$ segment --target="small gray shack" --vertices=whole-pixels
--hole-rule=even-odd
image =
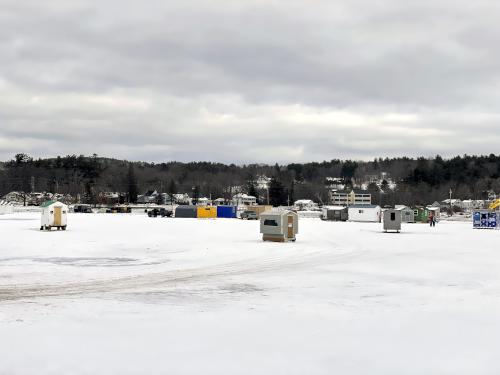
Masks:
[[[402,223],[415,223],[415,215],[414,210],[406,206],[400,205],[402,206],[396,206],[396,210],[397,209],[401,211],[402,220]]]
[[[401,229],[402,215],[402,211],[398,209],[389,208],[391,209],[386,209],[383,213],[383,229],[385,232],[390,231],[395,231],[399,233]]]
[[[197,218],[197,215],[198,207],[193,205],[179,205],[175,210],[175,217],[180,218]]]
[[[273,210],[264,212],[260,215],[260,231],[263,235],[263,240],[266,241],[280,242],[295,241],[298,230],[298,214],[292,211],[284,210],[286,211],[271,211]]]
[[[347,207],[339,206],[324,206],[322,209],[322,213],[321,220],[336,221],[347,221],[348,219],[348,209]]]

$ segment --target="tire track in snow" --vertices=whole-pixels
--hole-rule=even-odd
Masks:
[[[85,295],[105,294],[135,291],[146,291],[161,287],[172,288],[179,284],[194,283],[208,279],[269,272],[284,272],[296,269],[340,263],[350,259],[359,257],[364,251],[338,253],[323,250],[290,256],[277,254],[273,257],[262,257],[246,259],[239,261],[204,267],[180,270],[174,270],[159,272],[154,272],[108,279],[90,280],[79,282],[72,282],[48,284],[13,284],[0,286],[0,302],[45,297],[57,297]]]

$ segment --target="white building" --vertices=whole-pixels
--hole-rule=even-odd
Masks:
[[[158,200],[159,195],[157,191],[155,190],[149,190],[151,191],[147,191],[144,195],[139,195],[137,198],[137,203],[156,203]]]
[[[444,207],[449,207],[450,205],[450,200],[451,202],[451,206],[454,207],[458,207],[462,209],[463,209],[462,200],[458,199],[446,199],[441,202],[441,206]]]
[[[245,206],[256,205],[257,203],[257,198],[243,193],[239,193],[239,194],[234,195],[232,199],[232,204],[236,206]]]
[[[205,197],[200,197],[199,199],[198,197],[196,204],[199,206],[207,206],[212,204],[212,202],[209,198]]]
[[[352,205],[348,207],[348,215],[349,221],[362,222],[381,222],[381,207],[377,205],[368,205],[362,204],[360,205]]]
[[[226,200],[223,198],[218,198],[214,200],[213,201],[213,205],[218,206],[224,205],[226,204]]]
[[[344,190],[345,188],[345,181],[343,178],[337,177],[326,177],[326,184],[328,188],[335,190]]]
[[[319,210],[318,204],[314,202],[311,200],[305,199],[301,199],[303,200],[297,200],[294,204],[294,209],[298,211],[315,211]]]
[[[14,202],[23,203],[25,195],[27,195],[23,192],[15,191],[13,191],[6,194],[6,195],[2,197],[2,199],[8,202]]]
[[[261,190],[268,189],[269,187],[269,183],[270,185],[271,178],[264,176],[259,176],[256,180],[256,188],[259,189],[263,189]]]
[[[463,200],[462,203],[462,207],[464,211],[469,212],[475,209],[479,209],[483,208],[485,204],[483,200],[473,200],[469,199],[467,200]]]
[[[184,194],[177,193],[179,194],[173,194],[174,202],[179,204],[192,205],[192,198],[190,198],[188,194],[184,193]]]
[[[348,191],[344,190],[339,191],[333,190],[331,192],[331,201],[333,205],[338,206],[364,205],[371,205],[371,192],[364,190],[358,190],[356,189]]]

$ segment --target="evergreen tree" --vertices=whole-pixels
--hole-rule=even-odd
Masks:
[[[269,189],[269,202],[272,206],[276,207],[279,206],[286,205],[287,199],[285,190],[283,185],[279,180],[274,177],[273,177],[270,182]]]
[[[128,168],[127,181],[128,190],[129,202],[132,203],[136,203],[137,201],[138,190],[137,185],[137,180],[135,174],[134,167],[132,163],[130,163]]]
[[[193,189],[193,194],[192,199],[193,197],[193,204],[197,204],[200,196],[200,189],[199,185],[195,185]]]
[[[288,195],[288,198],[291,206],[295,201],[295,196],[294,198],[295,192],[295,183],[293,179],[291,182],[291,183]]]
[[[171,201],[172,205],[174,202],[174,195],[177,194],[177,186],[174,180],[175,179],[171,179],[167,189],[167,193],[169,194]]]
[[[248,182],[248,195],[256,197],[258,196],[257,193],[255,182],[252,175],[250,178]]]
[[[387,180],[384,179],[381,184],[381,190],[385,193],[387,193],[389,189],[389,185],[387,181]]]

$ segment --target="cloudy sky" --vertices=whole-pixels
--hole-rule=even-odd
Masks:
[[[374,157],[500,153],[500,5],[499,1],[425,0],[285,0],[218,0],[148,1],[110,0],[0,0],[0,160],[10,160],[16,152],[26,152],[35,157],[96,153],[103,156],[145,161],[204,160],[241,163],[311,161],[339,158],[370,159]]]

